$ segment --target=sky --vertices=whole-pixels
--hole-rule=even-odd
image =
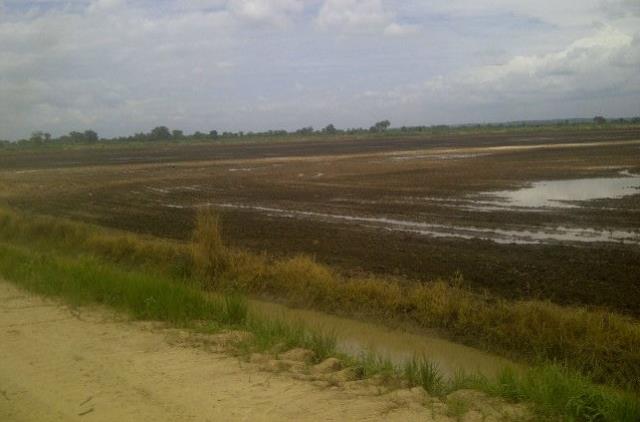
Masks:
[[[19,139],[39,130],[58,136],[74,130],[94,129],[103,137],[126,135],[163,125],[186,131],[259,131],[273,129],[321,128],[332,122],[337,128],[366,127],[388,118],[393,126],[447,124],[575,117],[640,115],[640,0],[306,0],[0,0],[0,139]]]

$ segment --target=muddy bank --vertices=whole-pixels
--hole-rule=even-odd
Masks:
[[[436,332],[416,334],[400,329],[395,329],[368,322],[339,317],[311,310],[291,308],[283,305],[262,301],[252,300],[251,305],[257,312],[268,317],[290,321],[298,321],[307,326],[316,328],[324,332],[335,334],[337,338],[337,350],[355,356],[373,351],[399,365],[415,357],[423,356],[436,364],[444,376],[453,377],[459,369],[471,374],[477,372],[490,377],[495,375],[506,366],[515,367],[514,363],[506,359],[469,347],[443,339]]]

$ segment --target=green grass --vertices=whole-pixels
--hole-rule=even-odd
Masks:
[[[127,313],[136,319],[151,319],[180,324],[195,320],[207,319],[227,323],[240,323],[246,318],[246,306],[242,308],[233,303],[232,299],[218,300],[209,300],[204,298],[199,290],[186,284],[180,284],[148,274],[119,269],[92,257],[65,258],[48,254],[34,253],[24,249],[2,244],[0,248],[0,274],[22,287],[39,294],[63,298],[73,305],[102,304]]]
[[[437,280],[430,283],[408,285],[395,280],[370,276],[358,277],[346,277],[306,256],[297,256],[276,260],[227,247],[222,239],[219,218],[211,212],[205,210],[199,215],[194,234],[193,251],[195,272],[213,288],[238,288],[250,294],[275,296],[297,306],[371,317],[375,319],[404,319],[425,328],[439,328],[454,339],[479,348],[533,363],[548,362],[561,362],[597,381],[640,391],[640,326],[637,321],[618,314],[576,307],[565,307],[542,301],[511,301],[475,294],[463,288],[461,279]]]
[[[406,322],[427,328],[438,328],[453,340],[529,363],[560,362],[598,382],[640,391],[640,325],[637,320],[613,313],[576,307],[565,307],[542,301],[510,301],[475,294],[463,288],[459,279],[440,280],[418,285],[381,277],[346,277],[306,256],[279,259],[231,248],[225,245],[220,233],[220,220],[214,215],[203,214],[199,216],[192,245],[111,230],[50,217],[15,213],[0,209],[0,240],[43,251],[54,250],[69,256],[91,254],[126,268],[177,280],[189,280],[192,285],[211,291],[234,291],[255,296],[276,297],[290,305],[312,308],[336,313],[355,314],[377,320]]]
[[[630,394],[616,394],[605,388],[593,386],[585,377],[560,366],[548,365],[530,369],[521,373],[507,369],[503,370],[495,383],[486,383],[484,389],[491,393],[514,401],[529,400],[536,403],[539,414],[546,416],[561,414],[572,420],[581,420],[634,421],[640,420],[640,402],[637,396]]]
[[[430,394],[435,396],[439,396],[445,393],[447,390],[444,379],[439,369],[437,364],[424,357],[415,358],[405,363],[403,372],[405,377],[411,384],[421,386]]]
[[[205,322],[215,329],[229,328],[245,330],[253,333],[252,339],[238,346],[238,353],[248,353],[252,351],[284,351],[294,347],[303,347],[314,350],[317,362],[329,356],[336,356],[336,337],[280,320],[265,319],[252,314],[248,308],[246,299],[237,292],[210,294],[202,291],[197,285],[144,271],[138,271],[90,256],[78,255],[73,257],[35,251],[23,246],[0,243],[0,276],[32,292],[60,298],[73,305],[102,304],[127,313],[134,319],[165,321],[176,326],[189,327]],[[340,356],[364,378],[380,373],[392,384],[420,385],[433,396],[443,396],[460,388],[473,388],[516,402],[534,403],[537,414],[545,418],[550,417],[576,420],[640,421],[640,403],[637,397],[594,385],[585,378],[560,367],[546,366],[520,372],[504,370],[495,381],[479,375],[458,374],[451,379],[445,378],[434,363],[422,357],[398,366],[372,353],[367,353],[357,357]]]

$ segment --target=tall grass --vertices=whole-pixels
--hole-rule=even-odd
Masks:
[[[217,280],[217,278],[231,269],[231,255],[228,249],[224,244],[222,239],[220,218],[217,214],[209,212],[202,212],[197,215],[196,226],[198,230],[194,230],[192,250],[193,261],[200,277],[213,281]]]
[[[234,274],[215,273],[209,281],[218,287],[222,284],[241,289],[251,294],[268,295],[286,299],[289,304],[384,319],[404,319],[424,327],[441,329],[452,337],[468,344],[509,356],[536,362],[559,362],[592,377],[594,380],[640,391],[640,326],[637,321],[617,314],[574,307],[565,307],[542,301],[509,301],[478,295],[464,289],[460,277],[446,281],[440,280],[425,284],[406,285],[394,280],[372,277],[345,277],[305,256],[271,260],[264,256],[252,255],[225,247],[218,231],[210,230],[209,225],[200,225],[201,221],[219,221],[212,217],[200,217],[195,229],[194,250],[199,250],[198,241],[212,234],[216,236],[214,249],[208,246],[210,241],[206,241],[201,247],[209,252],[219,251],[223,256],[210,258],[225,261]],[[197,266],[201,260],[193,259]],[[205,216],[212,211],[203,211]]]
[[[63,298],[70,303],[78,305],[98,303],[129,313],[133,318],[165,321],[181,326],[189,326],[195,322],[208,322],[219,328],[230,327],[249,331],[254,335],[238,347],[244,347],[246,352],[256,350],[283,351],[293,347],[305,347],[314,351],[316,362],[335,354],[336,337],[283,321],[260,318],[250,313],[245,298],[236,291],[213,295],[203,292],[199,285],[178,282],[173,278],[134,269],[95,257],[83,255],[66,256],[61,253],[43,253],[24,246],[18,246],[0,242],[0,276],[36,293]],[[452,379],[446,379],[434,363],[425,358],[417,358],[403,365],[397,366],[373,353],[354,358],[342,357],[346,362],[361,370],[356,372],[364,377],[379,373],[390,379],[399,379],[412,385],[419,385],[434,396],[442,396],[461,388],[473,388],[514,401],[535,403],[538,414],[544,417],[560,417],[575,420],[640,421],[640,402],[637,397],[594,385],[586,378],[561,366],[542,366],[519,372],[504,370],[495,381],[479,375],[460,374]]]
[[[223,240],[219,216],[207,209],[198,216],[192,244],[188,245],[112,231],[49,217],[19,215],[9,211],[0,210],[0,239],[44,249],[66,250],[70,253],[90,253],[120,264],[198,282],[211,290],[243,292],[247,294],[274,297],[294,305],[385,320],[402,320],[427,328],[438,328],[456,340],[487,350],[532,362],[556,362],[589,376],[593,380],[640,391],[640,326],[637,321],[617,314],[574,307],[565,307],[542,301],[510,301],[474,294],[463,288],[460,279],[438,280],[423,284],[410,284],[397,280],[374,277],[345,277],[305,256],[277,259],[228,247]]]
[[[0,208],[0,240],[27,245],[31,248],[36,247],[43,250],[56,250],[71,253],[91,253],[117,263],[137,268],[145,268],[183,278],[189,278],[194,267],[190,248],[186,245],[162,239],[152,238],[114,230],[107,230],[90,225],[54,217],[15,212]]]

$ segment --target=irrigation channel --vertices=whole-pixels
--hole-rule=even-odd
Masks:
[[[458,371],[462,370],[468,373],[480,373],[487,376],[494,375],[506,366],[517,367],[515,363],[504,358],[444,339],[433,332],[413,333],[403,329],[394,329],[373,323],[335,316],[311,310],[293,308],[270,302],[255,300],[250,300],[250,306],[260,314],[273,318],[302,323],[311,328],[334,334],[337,339],[337,351],[357,356],[363,353],[374,352],[380,357],[387,358],[395,364],[400,364],[416,356],[425,357],[437,364],[442,374],[446,376],[453,376]]]

